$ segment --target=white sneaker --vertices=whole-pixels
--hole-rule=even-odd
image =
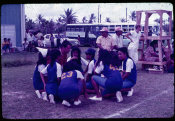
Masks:
[[[50,103],[51,103],[55,104],[54,97],[51,93],[49,96]]]
[[[102,101],[102,97],[93,96],[95,97],[90,97],[89,99],[97,101]]]
[[[35,92],[38,98],[41,98],[41,94],[40,94],[39,90],[35,90]]]
[[[122,102],[123,100],[123,99],[122,95],[120,91],[117,91],[116,94],[117,102]]]
[[[74,105],[78,105],[82,103],[81,102],[79,99],[78,101],[74,101]]]
[[[133,91],[134,91],[132,87],[130,91],[129,90],[127,96],[132,96],[133,95]]]
[[[70,107],[71,105],[68,101],[64,100],[62,102],[63,105]]]
[[[46,92],[42,92],[42,99],[46,101],[48,101],[47,97],[47,93]]]

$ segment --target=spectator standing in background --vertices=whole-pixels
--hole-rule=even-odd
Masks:
[[[57,48],[59,48],[61,43],[60,42],[61,37],[59,32],[58,31],[57,42]]]
[[[112,37],[108,35],[108,29],[105,27],[103,27],[101,31],[100,29],[101,34],[102,35],[98,37],[96,41],[97,45],[99,49],[104,49],[108,51],[112,51],[114,46],[115,46],[115,42]]]
[[[25,52],[27,48],[29,43],[27,40],[27,38],[24,38],[24,41],[22,42],[24,49]]]
[[[51,44],[51,48],[54,48],[54,38],[52,32],[51,35],[50,40]]]
[[[134,61],[136,64],[138,61],[138,54],[139,40],[142,34],[141,33],[141,25],[136,25],[135,27],[135,31],[132,31],[126,34],[125,36],[129,39],[131,40],[131,41],[128,47],[128,51],[129,55]]]
[[[43,40],[44,42],[44,37],[42,35],[38,41],[38,46],[40,47],[44,47]]]
[[[116,27],[115,29],[115,33],[116,33],[113,37],[114,41],[115,39],[116,45],[115,47],[116,49],[119,48],[123,47],[123,39],[122,32],[123,32],[121,28],[120,27]]]

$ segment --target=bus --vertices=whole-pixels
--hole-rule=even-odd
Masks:
[[[95,43],[98,36],[100,36],[100,31],[103,27],[107,27],[108,28],[108,32],[110,36],[113,36],[115,33],[115,27],[121,27],[121,28],[123,31],[123,37],[124,41],[128,41],[123,43],[126,44],[128,44],[129,40],[127,40],[127,39],[124,35],[129,32],[129,31],[134,30],[136,24],[135,22],[131,23],[131,22],[129,23],[105,23],[89,24],[67,24],[66,29],[66,37],[71,38],[78,38],[79,35],[80,37],[80,43],[81,45],[85,45],[96,46],[96,43]],[[150,25],[149,27],[149,31],[153,34],[157,33],[158,29],[157,31],[158,27],[156,26]],[[144,27],[142,24],[142,27],[141,32],[144,33]]]

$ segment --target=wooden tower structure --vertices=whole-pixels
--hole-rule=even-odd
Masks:
[[[141,36],[140,41],[142,41],[142,48],[137,51],[140,51],[141,53],[141,57],[138,62],[138,63],[142,64],[142,68],[143,66],[144,65],[158,65],[160,67],[160,71],[163,73],[164,72],[163,65],[167,64],[165,63],[167,62],[163,62],[162,51],[162,40],[167,40],[167,41],[169,52],[171,52],[170,42],[171,38],[171,30],[172,22],[171,24],[172,18],[172,11],[160,10],[147,10],[143,11],[136,11],[136,24],[142,25],[141,24],[142,13],[145,13],[145,17],[144,32],[144,37],[142,37]],[[159,62],[152,62],[144,61],[144,42],[148,41],[146,40],[158,40],[158,48]],[[160,34],[159,32],[158,36],[148,36],[148,33],[149,19],[152,14],[158,14],[160,17]],[[163,20],[163,14],[166,13],[167,13],[169,17],[169,31],[167,36],[166,34],[166,36],[162,34],[162,30],[163,30],[162,26]],[[147,48],[148,46],[149,42],[148,44],[147,42]]]

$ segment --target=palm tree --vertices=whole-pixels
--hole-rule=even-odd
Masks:
[[[39,23],[40,25],[42,20],[43,18],[43,17],[40,13],[37,17]]]
[[[88,23],[92,23],[95,22],[96,18],[96,17],[93,12],[90,16],[89,21]]]
[[[82,20],[83,23],[86,23],[87,21],[86,16],[84,16]]]
[[[69,9],[65,10],[64,9],[65,15],[61,15],[61,16],[66,24],[70,24],[75,23],[77,22],[77,18],[75,17],[78,17],[74,15],[77,13],[73,13],[72,7],[71,9],[67,8]]]
[[[123,23],[127,21],[123,18],[122,18],[119,20]]]
[[[106,22],[109,22],[110,24],[111,20],[109,17],[108,17],[106,17]]]
[[[132,10],[131,15],[128,16],[130,17],[132,21],[136,21],[136,13],[137,12],[133,11]]]
[[[30,20],[27,20],[25,24],[26,28],[26,29],[31,30],[29,29],[34,29],[35,27],[35,22],[31,20],[33,19],[28,19]]]

